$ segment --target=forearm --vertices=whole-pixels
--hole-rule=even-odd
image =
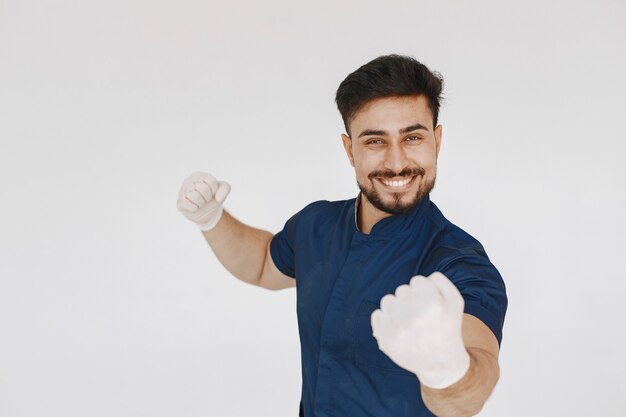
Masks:
[[[201,232],[218,259],[230,273],[240,280],[253,285],[258,285],[263,269],[268,242],[274,236],[270,232],[248,226],[240,222],[224,210],[221,219],[213,229]]]
[[[473,416],[479,412],[490,395],[499,377],[499,367],[497,359],[483,348],[467,348],[470,358],[470,366],[464,377],[456,383],[444,389],[433,389],[421,384],[421,392],[424,403],[430,411],[439,417],[462,417]]]

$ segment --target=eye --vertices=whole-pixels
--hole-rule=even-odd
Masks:
[[[413,138],[414,140],[411,141],[419,141],[423,139],[419,136],[410,136],[406,138],[409,139]]]
[[[375,142],[382,142],[378,139],[373,139],[369,141],[365,144],[373,144]]]

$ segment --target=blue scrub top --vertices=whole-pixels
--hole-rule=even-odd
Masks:
[[[414,275],[429,276],[432,272],[440,271],[456,285],[465,299],[465,312],[477,317],[491,329],[500,344],[507,305],[506,288],[501,276],[489,259],[480,242],[447,220],[428,195],[407,213],[387,217],[377,222],[367,235],[358,230],[357,213],[361,193],[355,198],[338,201],[321,200],[311,203],[287,220],[282,231],[272,236],[270,252],[275,265],[282,273],[296,279],[297,315],[301,349],[302,381],[301,406],[305,417],[399,417],[435,416],[423,405],[418,378],[413,373],[398,366],[380,350],[372,333],[370,317],[384,295],[393,294],[398,286],[407,284]]]

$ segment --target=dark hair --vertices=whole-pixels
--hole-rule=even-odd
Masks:
[[[365,64],[347,76],[341,83],[336,93],[335,101],[342,116],[346,131],[350,136],[349,125],[360,108],[372,100],[377,98],[399,96],[410,96],[423,95],[427,98],[433,118],[433,129],[437,126],[438,116],[443,87],[443,76],[436,71],[432,72],[423,64],[409,56],[391,54],[380,56]]]

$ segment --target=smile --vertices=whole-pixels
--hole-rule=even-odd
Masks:
[[[403,189],[408,188],[412,185],[416,176],[413,176],[413,177],[406,179],[398,181],[394,181],[378,178],[376,179],[378,180],[384,185],[388,188],[394,189],[395,190],[399,190]]]

